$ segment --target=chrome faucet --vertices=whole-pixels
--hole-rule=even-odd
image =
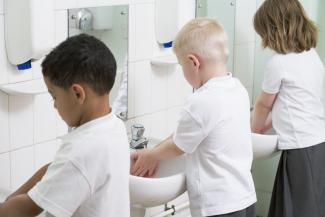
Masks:
[[[148,143],[148,139],[145,137],[143,137],[143,136],[145,129],[143,125],[139,124],[135,124],[131,126],[131,136],[130,147],[134,149],[139,149],[146,148]]]

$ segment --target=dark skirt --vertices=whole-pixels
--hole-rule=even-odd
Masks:
[[[318,145],[302,149],[286,150],[283,151],[279,164],[274,186],[268,217],[325,217],[325,142]]]
[[[218,215],[212,216],[208,216],[211,217],[256,217],[256,215],[255,204],[252,205],[245,209],[235,212],[227,214]]]

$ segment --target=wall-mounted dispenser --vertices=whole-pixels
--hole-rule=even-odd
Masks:
[[[172,47],[172,42],[178,32],[184,24],[195,17],[196,0],[156,0],[155,5],[155,27],[156,39],[158,43],[165,47]]]
[[[48,53],[54,46],[54,42],[55,32],[54,28],[55,24],[54,5],[54,0],[4,0],[5,18],[5,39],[7,55],[11,64],[18,65],[18,69],[26,69],[31,67],[31,61],[39,59]]]

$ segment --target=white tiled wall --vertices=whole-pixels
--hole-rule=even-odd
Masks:
[[[256,0],[237,0],[236,3],[235,33],[234,60],[234,75],[239,78],[248,91],[251,97],[253,93],[254,69],[254,64],[255,36],[255,32],[253,26],[253,17],[256,10]]]
[[[153,57],[172,55],[171,49],[163,49],[155,42],[154,33],[154,0],[131,0],[129,11],[129,24],[130,28],[129,35],[129,113],[130,119],[127,124],[128,128],[133,123],[143,123],[146,128],[145,135],[160,138],[164,138],[172,132],[176,125],[179,111],[186,97],[192,92],[192,88],[186,83],[179,66],[156,68],[149,63]],[[0,168],[5,175],[0,177],[0,187],[15,189],[27,179],[38,168],[51,160],[58,147],[58,143],[55,137],[64,134],[67,130],[65,125],[55,113],[49,96],[44,94],[33,97],[22,97],[8,96],[0,92],[0,134],[1,138],[0,149]],[[251,24],[251,19],[256,7],[255,0],[237,0],[236,13],[235,74],[241,79],[250,92],[252,88],[252,68],[248,66],[254,63],[252,52],[254,46],[255,36]],[[33,71],[18,72],[13,66],[8,64],[4,55],[3,17],[1,13],[3,0],[0,1],[0,83],[16,82],[41,77],[39,62],[33,65]],[[67,38],[67,12],[64,8],[74,7],[78,6],[78,0],[56,0],[56,25],[56,44]],[[4,76],[4,71],[8,71],[8,77]],[[176,216],[187,216],[187,214],[179,214]]]
[[[0,147],[0,153],[8,152],[10,150],[9,135],[9,113],[8,115],[9,107],[9,101],[8,96],[0,92],[0,136],[1,140]]]
[[[0,155],[0,167],[1,173],[0,184],[1,188],[8,189],[10,188],[10,179],[11,175],[10,168],[10,157],[9,153],[5,153]]]
[[[31,96],[9,96],[9,121],[10,141],[11,149],[14,150],[27,146],[32,145],[34,141],[33,140],[33,130],[34,119],[33,121],[34,113],[34,106],[33,108],[34,98]]]
[[[21,184],[25,182],[30,178],[34,171],[35,166],[34,161],[34,150],[32,146],[24,148],[13,151],[10,153],[11,161],[11,187],[12,189],[16,189],[21,186]]]
[[[4,36],[5,38],[4,31],[0,31],[0,63],[1,61],[0,68],[0,72],[5,72],[6,70],[6,58],[5,45]],[[3,84],[8,82],[8,78],[7,73],[0,73],[0,84]],[[0,29],[3,30],[4,28],[4,18],[3,14],[0,13]],[[1,0],[0,2],[1,4]]]
[[[58,141],[56,137],[67,133],[67,127],[54,109],[52,100],[48,93],[34,96],[18,96],[8,95],[0,91],[0,169],[1,173],[0,180],[0,188],[14,190],[22,184],[38,169],[46,163],[51,162],[58,147]],[[3,0],[0,0],[0,84],[19,82],[42,77],[40,64],[42,60],[34,62],[31,70],[19,71],[7,61],[5,49],[4,30]],[[56,42],[59,43],[67,37],[67,10],[56,10],[56,27]]]

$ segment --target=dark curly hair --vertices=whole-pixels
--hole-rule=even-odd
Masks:
[[[80,34],[69,38],[60,44],[48,54],[42,63],[42,70],[43,76],[47,78],[55,85],[62,88],[67,89],[74,83],[82,83],[86,84],[99,95],[108,94],[112,88],[114,84],[116,73],[116,61],[111,51],[104,43],[92,36],[84,34]]]

